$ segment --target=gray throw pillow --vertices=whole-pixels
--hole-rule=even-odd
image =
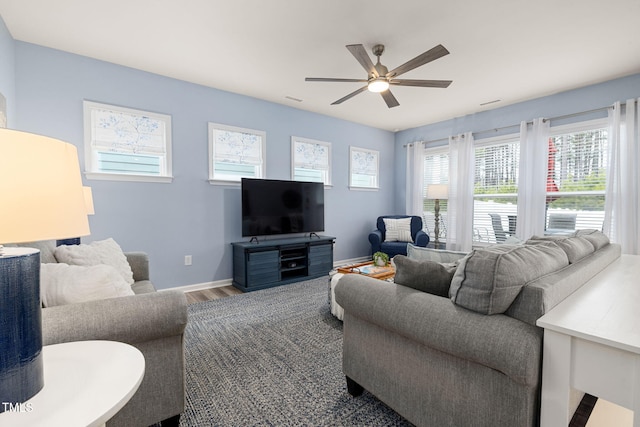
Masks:
[[[449,296],[455,304],[476,312],[489,315],[503,313],[508,309],[526,283],[567,266],[569,262],[566,253],[554,242],[548,241],[533,245],[510,245],[502,244],[474,250],[471,254],[461,260],[451,283]]]
[[[456,263],[441,264],[433,261],[417,261],[409,258],[403,255],[396,255],[393,260],[396,266],[396,271],[394,279],[394,283],[439,296],[447,297],[452,279],[456,269]]]

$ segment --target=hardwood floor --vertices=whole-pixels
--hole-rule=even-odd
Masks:
[[[189,304],[222,298],[235,295],[242,294],[242,291],[230,285],[229,286],[210,288],[202,290],[189,292],[185,292],[185,295]]]

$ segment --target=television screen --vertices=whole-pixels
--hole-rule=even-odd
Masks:
[[[289,181],[243,178],[241,182],[242,194],[242,236],[257,236],[324,231],[324,184],[315,182]]]

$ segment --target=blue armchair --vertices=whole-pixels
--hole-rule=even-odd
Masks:
[[[396,215],[378,217],[376,223],[377,229],[373,231],[369,234],[369,240],[371,244],[371,254],[380,251],[385,253],[391,258],[397,254],[407,255],[407,247],[408,239],[404,241],[386,241],[386,229],[384,219],[396,219],[411,218],[410,225],[411,243],[417,246],[426,247],[430,240],[429,236],[422,230],[423,226],[422,219],[418,216]]]

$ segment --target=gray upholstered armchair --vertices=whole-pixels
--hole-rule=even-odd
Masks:
[[[43,344],[48,345],[72,341],[91,340],[109,340],[127,343],[139,349],[145,358],[145,374],[138,390],[125,406],[105,424],[109,427],[120,426],[149,426],[162,421],[163,426],[177,426],[185,403],[184,357],[183,350],[184,332],[187,322],[187,302],[183,292],[175,291],[157,292],[149,279],[149,258],[144,252],[130,252],[124,254],[132,270],[135,283],[131,286],[135,295],[49,307],[42,310]],[[22,244],[41,250],[41,263],[55,263],[55,241]]]
[[[430,240],[429,236],[423,230],[423,225],[421,217],[417,216],[397,215],[390,215],[388,216],[381,216],[377,218],[376,224],[377,228],[369,234],[369,240],[371,244],[371,254],[380,251],[386,253],[390,258],[398,254],[407,255],[407,243],[412,243],[417,246],[426,247]],[[395,240],[388,238],[387,232],[384,219],[396,220],[410,218],[410,236],[405,239]]]

